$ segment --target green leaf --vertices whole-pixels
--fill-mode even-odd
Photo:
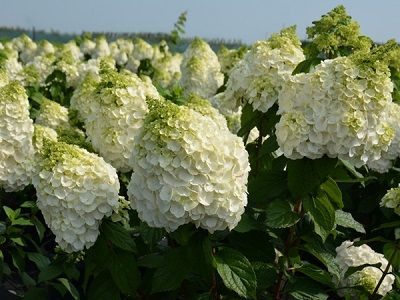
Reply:
[[[15,219],[16,215],[16,213],[10,208],[6,206],[3,206],[3,210],[4,210],[9,220],[12,221]]]
[[[20,206],[20,207],[25,208],[35,208],[37,207],[35,202],[33,201],[27,201],[23,202]]]
[[[262,262],[253,262],[252,265],[256,275],[257,281],[257,289],[260,290],[265,290],[273,286],[277,279],[278,275],[276,267],[272,264],[270,264]]]
[[[248,187],[249,197],[249,206],[254,207],[265,208],[269,200],[275,199],[287,191],[287,177],[286,172],[282,171],[270,170],[271,171],[262,172],[255,178],[249,182]]]
[[[400,245],[393,243],[388,243],[384,245],[383,251],[386,258],[391,264],[394,268],[398,270],[400,267]]]
[[[145,244],[149,245],[150,247],[151,248],[157,244],[165,235],[165,231],[162,229],[149,227],[146,223],[142,222],[141,223],[139,227],[140,235],[143,240]]]
[[[243,107],[242,111],[241,120],[241,127],[237,134],[238,136],[245,137],[245,140],[247,140],[248,135],[253,128],[257,126],[257,125],[260,121],[262,117],[262,113],[261,112],[257,110],[253,110],[253,108],[251,104],[247,104]]]
[[[185,262],[187,261],[186,256],[187,255],[185,247],[181,247],[169,251],[164,258],[163,264],[155,271],[152,284],[152,293],[155,293],[174,290],[178,288],[186,277],[190,270],[190,266]]]
[[[28,219],[24,218],[18,218],[11,221],[12,226],[13,225],[28,226],[32,226],[34,225],[32,221]]]
[[[157,268],[162,266],[164,260],[162,256],[158,254],[153,253],[153,254],[146,255],[142,257],[139,258],[137,262],[138,266],[148,268]]]
[[[314,57],[305,60],[299,63],[293,71],[292,74],[293,75],[301,73],[308,73],[312,67],[313,67],[317,65],[321,62],[321,58]]]
[[[327,249],[324,244],[321,243],[320,240],[308,237],[303,239],[307,242],[299,248],[313,255],[314,256],[321,262],[326,266],[330,274],[334,275],[337,279],[340,277],[340,271],[339,267],[336,262],[334,254]]]
[[[400,219],[399,221],[395,221],[381,224],[381,225],[371,231],[375,231],[388,228],[395,228],[400,227]]]
[[[27,255],[28,259],[35,263],[39,270],[42,270],[46,268],[50,263],[50,262],[49,258],[39,253],[34,253],[30,252],[32,253],[27,253]]]
[[[366,233],[364,228],[363,225],[355,220],[350,213],[342,211],[343,210],[336,210],[335,215],[335,221],[338,226],[342,226],[342,227],[354,229],[356,231],[360,233]]]
[[[310,193],[313,193],[320,184],[324,181],[329,174],[334,168],[338,160],[325,157],[322,158],[313,160],[305,158],[297,160],[289,160],[287,165],[288,179],[288,183],[289,189],[294,198],[304,197]]]
[[[140,280],[140,274],[136,264],[136,260],[134,256],[130,253],[126,252],[120,252],[115,255],[111,256],[108,268],[111,274],[114,281],[118,287],[124,294],[129,295],[134,295],[139,284]]]
[[[89,287],[88,294],[88,300],[119,300],[121,299],[119,290],[113,280],[110,280],[111,274],[108,272],[103,271],[97,276],[93,280]]]
[[[254,229],[258,229],[260,227],[256,220],[253,219],[249,214],[245,213],[241,216],[241,219],[237,226],[234,229],[234,231],[241,233],[243,233],[248,232]]]
[[[25,246],[25,245],[24,241],[20,238],[19,237],[17,238],[10,238],[10,240],[11,240],[16,244],[21,246]]]
[[[223,248],[216,254],[215,258],[216,268],[224,283],[226,287],[234,291],[239,295],[245,298],[249,299],[256,299],[256,292],[257,284],[256,275],[252,266],[245,256],[244,256],[239,252],[235,250],[227,248]]]
[[[382,263],[369,264],[367,263],[357,266],[350,266],[346,272],[345,273],[344,278],[346,278],[357,272],[362,270],[366,267],[374,267],[380,269]]]
[[[39,283],[42,282],[51,280],[57,277],[63,273],[63,269],[61,266],[57,265],[50,265],[44,268],[43,268],[39,274],[38,281]]]
[[[313,281],[303,278],[297,278],[292,284],[291,282],[288,288],[289,292],[289,293],[294,299],[301,300],[324,300],[328,299],[328,294],[325,293],[325,289],[320,286]]]
[[[46,228],[42,223],[37,217],[34,217],[32,221],[35,225],[35,227],[39,237],[40,242],[41,241],[43,240],[46,229]]]
[[[36,281],[29,275],[25,272],[21,272],[20,274],[22,281],[24,284],[24,285],[29,287],[34,286],[36,285]]]
[[[266,225],[272,228],[286,228],[291,226],[297,223],[301,218],[293,211],[291,206],[289,202],[285,200],[275,200],[269,204],[266,210]]]
[[[321,188],[328,196],[331,201],[335,204],[336,208],[342,209],[344,205],[342,199],[342,194],[340,189],[337,184],[333,179],[329,177],[328,180],[321,184]]]
[[[315,197],[308,197],[303,200],[304,207],[309,213],[314,223],[315,232],[321,237],[324,242],[328,236],[333,229],[335,224],[335,211],[332,205],[326,195],[322,193]]]
[[[104,235],[104,238],[111,241],[115,246],[123,250],[131,252],[136,252],[136,246],[134,241],[130,234],[122,225],[108,221],[104,221],[101,227],[101,230]]]
[[[305,262],[300,268],[296,269],[298,271],[304,274],[314,280],[326,286],[332,287],[333,289],[334,285],[332,281],[332,276],[326,271],[322,269],[321,268],[307,262]]]
[[[67,290],[70,294],[74,300],[76,300],[80,299],[79,294],[79,293],[75,287],[68,279],[64,278],[58,278],[58,280]]]

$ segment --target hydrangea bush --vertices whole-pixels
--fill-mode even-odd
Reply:
[[[399,106],[400,48],[394,40],[378,46],[361,34],[360,25],[346,13],[344,6],[338,6],[307,27],[308,40],[301,42],[291,26],[265,40],[236,49],[211,49],[207,42],[196,38],[183,53],[175,53],[186,19],[186,12],[181,14],[170,35],[155,45],[141,39],[120,38],[113,41],[106,36],[86,33],[67,43],[55,44],[22,36],[0,43],[0,299],[128,299],[318,299],[400,299],[400,237],[400,110]]]

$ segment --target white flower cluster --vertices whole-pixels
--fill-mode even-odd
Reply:
[[[162,87],[166,87],[172,85],[180,81],[181,76],[181,72],[180,67],[183,57],[181,53],[171,54],[170,52],[166,52],[165,55],[156,59],[153,59],[152,63],[156,70],[153,80],[157,83],[161,85]]]
[[[298,64],[305,59],[301,46],[300,41],[295,33],[295,29],[292,27],[282,31],[280,34],[273,35],[269,40],[256,42],[246,54],[242,60],[231,70],[226,89],[223,102],[223,106],[230,110],[235,111],[241,106],[250,103],[254,109],[265,113],[278,99],[278,94],[282,85]]]
[[[56,241],[64,251],[69,252],[79,251],[92,246],[95,242],[99,234],[99,225],[104,216],[110,216],[114,210],[118,210],[118,203],[119,181],[115,169],[98,156],[76,146],[58,142],[45,141],[45,145],[42,149],[38,172],[33,175],[32,182],[37,192],[37,204],[43,215],[47,225],[56,236]]]
[[[247,179],[250,168],[247,153],[241,139],[230,132],[226,125],[221,121],[221,117],[216,117],[217,111],[204,105],[210,105],[205,101],[198,101],[191,106],[197,110],[184,106],[178,106],[169,101],[159,100],[149,100],[149,112],[145,120],[144,125],[135,140],[135,144],[131,159],[134,172],[128,187],[128,194],[133,208],[138,212],[139,218],[153,227],[164,228],[168,231],[175,231],[180,225],[191,223],[206,229],[211,233],[217,230],[232,229],[238,224],[247,202]]]
[[[34,123],[49,127],[55,130],[59,127],[70,127],[69,122],[68,109],[54,101],[44,98],[40,102],[40,109]]]
[[[390,189],[387,192],[381,200],[380,205],[382,207],[393,209],[396,214],[399,215],[400,215],[400,184],[399,187]]]
[[[124,172],[130,171],[129,160],[133,146],[134,139],[142,125],[148,110],[146,102],[146,97],[158,98],[159,96],[155,88],[148,82],[142,81],[138,76],[127,71],[119,73],[115,70],[107,69],[101,76],[101,80],[97,85],[95,89],[88,99],[93,99],[93,102],[84,104],[85,109],[82,115],[85,123],[85,127],[87,135],[95,150],[118,170]]]
[[[388,263],[383,254],[378,253],[365,244],[358,246],[353,246],[353,242],[345,241],[338,247],[335,249],[337,254],[335,260],[339,267],[341,272],[340,274],[339,287],[347,287],[362,286],[365,290],[371,294],[374,290],[383,274],[383,270],[387,267]],[[377,292],[380,295],[384,296],[391,290],[395,279],[393,274],[386,275]],[[345,274],[350,267],[354,267],[366,264],[376,264],[381,263],[380,268],[369,266],[364,268],[360,271],[358,271],[345,278]],[[357,297],[359,291],[352,289],[339,289],[338,294],[343,297],[347,292],[350,296]],[[391,271],[391,266],[389,271]]]
[[[202,97],[207,98],[211,97],[216,94],[219,87],[223,85],[224,80],[224,76],[221,72],[221,68],[217,56],[206,42],[196,37],[190,44],[184,53],[181,65],[181,74],[182,72],[180,83],[184,90],[186,95],[191,93],[195,93]]]
[[[221,72],[230,76],[230,74],[235,65],[240,62],[243,57],[247,51],[243,48],[233,49],[229,49],[224,46],[221,46],[221,47],[217,53],[218,59],[220,63],[221,67]]]
[[[29,117],[29,105],[28,98],[23,87],[17,81],[13,81],[8,84],[0,88],[0,187],[8,191],[17,191],[22,189],[29,184],[31,180],[32,164],[32,159],[34,151],[32,143],[32,138],[34,130],[33,122]]]
[[[391,93],[393,89],[388,68],[384,67],[375,69],[367,66],[360,66],[347,57],[341,57],[331,60],[325,60],[310,73],[293,75],[285,82],[279,97],[279,112],[282,116],[276,127],[276,132],[278,143],[287,158],[296,159],[304,157],[316,159],[326,155],[330,157],[337,157],[349,161],[356,167],[367,165],[382,172],[391,166],[389,159],[396,157],[400,152],[399,144],[400,132],[398,121],[399,111],[397,104],[392,103]],[[376,162],[382,158],[385,160],[381,163]],[[395,141],[391,148],[391,141]]]

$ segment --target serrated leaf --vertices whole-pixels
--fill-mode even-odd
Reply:
[[[159,254],[157,254],[153,253],[153,254],[146,255],[142,257],[139,258],[137,262],[138,266],[148,268],[157,268],[162,266],[164,258]]]
[[[237,226],[234,229],[234,231],[241,233],[243,233],[248,232],[254,229],[258,229],[259,227],[259,223],[255,220],[248,214],[244,213],[241,217],[241,219]]]
[[[369,264],[367,263],[357,266],[350,266],[345,273],[344,278],[346,278],[357,272],[362,270],[367,267],[374,267],[380,269],[382,263]]]
[[[335,211],[332,205],[326,195],[322,193],[315,197],[308,197],[303,200],[303,205],[306,210],[310,215],[314,223],[314,228],[316,233],[321,237],[324,242],[328,236],[333,229],[335,224]]]
[[[28,259],[35,263],[39,270],[43,270],[45,268],[50,264],[50,259],[47,257],[39,253],[35,253],[30,252],[32,253],[27,253],[27,255]]]
[[[333,179],[329,177],[328,180],[321,184],[320,188],[326,193],[331,201],[335,204],[336,208],[342,209],[344,205],[342,199],[342,194],[340,189],[337,184]]]
[[[350,213],[342,211],[343,210],[336,210],[335,215],[335,221],[337,225],[344,227],[353,229],[358,232],[362,233],[366,233],[364,228],[363,225],[355,220]]]
[[[332,276],[326,271],[322,269],[321,268],[307,262],[305,262],[300,268],[296,269],[298,271],[304,274],[314,280],[326,286],[332,287],[333,289],[334,285],[332,281]]]
[[[272,228],[286,228],[291,226],[297,223],[301,218],[293,211],[291,206],[289,202],[284,200],[275,200],[269,204],[266,210],[266,225]]]
[[[388,228],[395,228],[399,227],[400,229],[400,219],[399,221],[395,221],[381,224],[381,225],[371,231],[375,231]]]
[[[64,278],[58,278],[58,280],[67,290],[70,294],[74,300],[80,300],[79,293],[76,288],[68,279]]]
[[[216,268],[226,287],[234,291],[239,295],[245,298],[250,299],[256,299],[256,294],[257,282],[255,273],[253,268],[251,264],[246,257],[239,252],[235,250],[227,248],[223,248],[216,254],[215,258]]]
[[[152,293],[155,293],[174,290],[179,287],[182,282],[186,277],[189,272],[190,268],[186,262],[186,248],[182,247],[170,251],[165,255],[163,263],[159,268],[157,268],[155,273],[154,273],[152,285]]]
[[[123,250],[131,252],[136,252],[136,247],[135,243],[133,239],[129,233],[122,225],[108,221],[104,221],[101,227],[101,231],[103,232],[104,236],[105,239],[109,240],[117,247]]]
[[[112,256],[108,265],[109,270],[115,283],[122,292],[127,295],[134,295],[139,284],[140,280],[140,274],[136,264],[136,260],[134,256],[128,252],[124,253],[120,253]]]
[[[278,275],[276,267],[272,264],[270,264],[262,262],[253,262],[252,265],[256,275],[257,281],[257,289],[260,290],[265,290],[273,286],[277,279]]]
[[[34,217],[32,221],[34,224],[39,237],[39,239],[41,242],[44,237],[45,231],[46,231],[46,227],[41,223],[37,217]]]
[[[324,157],[319,159],[313,160],[305,158],[296,160],[289,160],[287,164],[288,179],[288,183],[289,189],[294,198],[304,197],[309,194],[314,192],[319,185],[323,182],[336,165],[337,161],[338,160],[330,158]]]

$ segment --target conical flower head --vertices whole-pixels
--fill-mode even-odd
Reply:
[[[0,186],[7,191],[17,191],[22,189],[30,183],[32,167],[32,159],[34,151],[32,143],[33,130],[33,122],[29,116],[29,104],[27,95],[24,88],[17,81],[13,81],[8,84],[0,88]]]
[[[37,192],[37,204],[43,215],[47,225],[56,236],[56,241],[64,251],[69,252],[79,251],[92,246],[95,242],[99,234],[99,226],[103,217],[111,215],[114,209],[118,208],[119,181],[115,169],[100,157],[76,146],[60,142],[45,140],[44,145],[39,154],[38,172],[32,177],[32,182]]]
[[[129,158],[132,152],[134,139],[142,125],[148,110],[146,102],[146,97],[157,97],[158,93],[152,84],[141,80],[138,76],[128,71],[119,73],[113,70],[109,70],[101,74],[101,80],[98,84],[93,94],[94,105],[96,114],[90,114],[85,120],[85,127],[89,140],[92,144],[94,149],[108,162],[112,164],[115,168],[123,172],[131,170],[129,163]]]
[[[224,76],[221,72],[221,68],[217,56],[206,42],[196,37],[191,43],[184,53],[181,65],[181,74],[182,72],[180,83],[184,89],[186,94],[195,93],[202,97],[208,98],[216,94],[219,87],[223,85]]]
[[[247,190],[246,186],[249,169],[248,155],[240,138],[229,132],[227,126],[215,121],[204,108],[197,111],[186,106],[178,106],[168,101],[149,101],[149,113],[137,138],[131,160],[134,171],[128,188],[128,192],[133,208],[137,210],[140,218],[151,226],[164,228],[168,231],[173,231],[183,224],[192,223],[211,232],[228,228],[232,229],[237,225],[247,203]],[[206,112],[204,116],[200,111]]]
[[[233,67],[227,82],[227,86],[222,104],[225,110],[237,111],[239,107],[249,103],[252,105],[254,110],[265,112],[278,100],[278,94],[282,85],[298,64],[305,59],[300,42],[295,32],[295,27],[291,27],[281,31],[279,34],[274,34],[268,40],[262,41],[257,41],[245,55],[243,59]]]

